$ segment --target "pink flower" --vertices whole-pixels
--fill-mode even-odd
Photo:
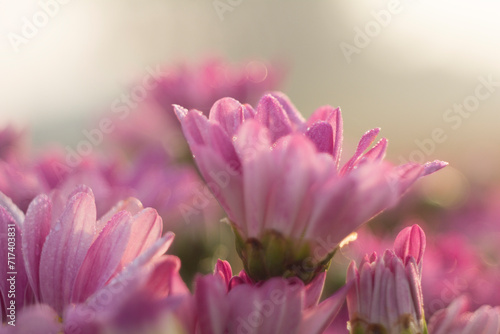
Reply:
[[[173,236],[169,234],[156,242],[106,285],[88,298],[85,302],[70,306],[65,310],[64,317],[65,333],[93,334],[100,333],[157,333],[163,331],[177,333],[194,333],[194,309],[192,296],[179,275],[180,261],[177,257],[169,255],[163,255],[171,243]]]
[[[221,99],[214,104],[207,119],[200,111],[174,106],[184,132],[201,173],[214,194],[227,213],[237,237],[239,251],[249,275],[257,280],[279,275],[298,276],[307,282],[324,269],[339,243],[362,224],[381,211],[396,204],[400,196],[419,178],[443,167],[447,164],[439,161],[421,165],[412,163],[396,167],[383,161],[388,140],[382,139],[365,153],[377,136],[379,129],[370,130],[362,137],[354,154],[343,166],[339,165],[342,143],[342,119],[340,111],[329,106],[318,108],[308,120],[304,119],[284,94],[275,93],[262,97],[255,111],[250,105],[243,105],[231,98]],[[305,258],[309,262],[306,270],[304,264]]]
[[[7,162],[19,162],[25,159],[26,152],[27,146],[26,130],[17,130],[13,125],[8,125],[0,130],[0,160]]]
[[[89,187],[79,186],[67,199],[55,191],[50,197],[43,194],[36,197],[29,206],[25,216],[7,197],[0,202],[1,223],[5,227],[12,223],[16,229],[16,239],[18,281],[18,299],[28,295],[31,290],[33,300],[50,306],[61,316],[68,305],[83,302],[97,291],[105,286],[135,259],[151,247],[160,239],[162,244],[169,245],[173,236],[169,234],[162,240],[162,221],[155,210],[150,208],[143,209],[142,204],[137,200],[132,198],[119,203],[97,221],[94,196]],[[3,305],[7,305],[6,286],[0,286],[4,300]],[[2,248],[2,259],[7,259],[6,248]],[[20,310],[23,304],[21,299],[18,305]],[[7,244],[6,240],[2,240],[2,244]],[[0,270],[5,270],[6,264]]]
[[[324,274],[317,276],[307,287],[297,278],[286,279],[277,277],[255,284],[243,272],[238,276],[233,277],[229,263],[218,260],[214,274],[201,277],[197,280],[195,295],[198,321],[197,328],[200,334],[249,333],[273,334],[278,333],[305,333],[309,334],[322,333],[335,317],[343,302],[350,285],[345,286],[332,296],[318,304],[325,278]]]
[[[379,333],[398,334],[402,333],[415,334],[425,334],[425,321],[421,286],[422,262],[426,242],[424,233],[417,224],[402,230],[396,238],[393,250],[386,250],[382,257],[378,257],[374,252],[371,257],[365,256],[358,269],[353,261],[349,267],[346,281],[354,280],[355,288],[350,291],[347,297],[347,302],[350,320],[349,325],[351,333]]]
[[[474,312],[467,312],[468,304],[466,297],[460,297],[455,300],[445,309],[436,312],[429,322],[429,333],[434,334],[496,334],[500,333],[500,307],[492,307],[485,305]]]
[[[184,63],[176,67],[166,69],[166,74],[158,79],[158,85],[153,94],[164,109],[170,112],[172,104],[178,104],[190,109],[194,108],[207,111],[218,99],[228,96],[249,103],[254,103],[265,92],[276,88],[281,81],[284,75],[283,69],[269,63],[255,60],[233,64],[217,58],[208,58],[199,64],[192,64]]]

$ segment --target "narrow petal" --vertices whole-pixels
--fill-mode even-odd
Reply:
[[[43,194],[36,197],[31,203],[28,208],[23,228],[23,240],[22,244],[23,254],[29,280],[37,300],[40,300],[39,275],[40,260],[42,251],[46,238],[50,231],[52,216],[52,205],[50,200],[47,195]]]
[[[277,99],[285,111],[288,117],[296,129],[299,129],[303,127],[305,123],[305,120],[300,112],[296,108],[290,100],[286,95],[280,92],[273,92],[269,94]]]
[[[111,277],[119,265],[131,236],[131,225],[132,217],[125,211],[121,211],[114,216],[104,228],[90,248],[80,268],[75,282],[71,301],[74,303],[79,303],[84,301],[92,294],[102,287]]]
[[[206,143],[206,138],[208,130],[210,126],[207,118],[200,112],[194,109],[189,111],[179,106],[174,105],[175,111],[181,123],[183,130],[185,136],[191,148],[194,145],[201,145]]]
[[[380,161],[384,159],[386,153],[387,147],[388,142],[386,138],[382,138],[379,142],[372,147],[368,152],[364,154],[360,162],[360,163],[367,162],[371,162]]]
[[[229,262],[218,259],[214,269],[214,275],[218,275],[222,278],[226,285],[227,286],[229,286],[229,283],[232,278],[233,274],[232,273],[232,269],[229,263]]]
[[[416,224],[402,230],[397,236],[394,243],[394,250],[397,256],[406,264],[407,258],[411,256],[416,260],[417,264],[421,262],[423,258],[426,245],[426,239],[424,231]]]
[[[57,312],[61,313],[63,309],[70,301],[73,287],[77,274],[91,244],[93,240],[96,226],[96,210],[94,198],[87,193],[79,193],[70,198],[63,213],[50,232],[43,247],[40,262],[40,290],[42,301],[52,306]]]
[[[131,197],[126,199],[119,202],[115,205],[97,221],[96,238],[104,227],[111,219],[115,214],[121,211],[128,211],[131,215],[135,215],[143,209],[142,202],[135,198]]]
[[[4,208],[10,215],[15,221],[17,225],[21,228],[24,222],[25,215],[24,214],[12,201],[10,198],[1,192],[0,193],[0,206]]]
[[[210,111],[209,118],[210,121],[219,124],[220,126],[226,133],[229,138],[231,138],[236,134],[237,130],[245,119],[244,113],[245,113],[244,107],[237,101],[232,98],[224,98],[215,102]]]
[[[150,208],[146,208],[132,217],[130,227],[130,238],[129,238],[121,260],[119,265],[116,269],[115,274],[120,271],[131,262],[149,248],[161,237],[163,224],[162,220],[155,209]]]
[[[346,285],[337,291],[327,299],[319,304],[316,308],[304,311],[302,322],[298,333],[303,334],[322,334],[335,318],[343,304],[349,291],[353,288],[354,281],[349,281]]]
[[[292,132],[292,128],[290,120],[286,112],[277,99],[269,94],[262,97],[257,107],[257,113],[256,117],[259,122],[270,130],[272,143],[280,138]]]
[[[198,279],[196,282],[196,289],[195,294],[196,306],[198,317],[198,329],[201,334],[222,334],[226,333],[226,324],[228,320],[230,303],[229,305],[226,294],[227,293],[227,289],[222,280],[216,275],[208,275]]]
[[[0,301],[0,306],[2,310],[0,314],[4,315],[5,307],[10,306],[11,302],[15,302],[15,306],[17,310],[21,310],[26,301],[27,297],[31,295],[32,292],[30,288],[23,258],[22,249],[22,235],[21,230],[17,224],[15,218],[2,206],[0,206],[0,243],[1,247],[0,252],[0,278],[0,297],[3,297]],[[12,296],[12,285],[14,285],[15,292],[14,296]]]
[[[334,142],[333,134],[333,130],[330,124],[326,122],[318,122],[308,128],[306,132],[306,136],[314,143],[318,151],[318,152],[322,152],[326,153],[333,154]]]
[[[297,333],[300,324],[302,312],[303,294],[303,284],[297,282],[291,285],[287,280],[280,278],[271,278],[259,286],[243,285],[239,285],[233,288],[228,295],[231,308],[228,320],[229,324],[228,329],[228,333],[238,333],[242,332],[247,333],[263,334],[286,333]]]
[[[437,160],[434,161],[425,163],[424,166],[424,170],[421,176],[425,176],[433,173],[447,166],[448,164],[448,162],[441,161]]]
[[[356,150],[354,154],[348,162],[341,168],[340,174],[343,175],[350,171],[356,164],[361,157],[365,150],[372,144],[379,133],[381,128],[376,128],[366,132],[362,137],[359,142]]]
[[[145,288],[150,292],[152,296],[159,298],[165,298],[173,295],[190,294],[189,290],[179,274],[181,263],[180,259],[177,256],[167,255],[162,257],[154,264],[154,268],[146,284]]]
[[[343,122],[340,108],[334,108],[330,106],[324,106],[317,109],[310,117],[307,122],[308,126],[313,126],[315,123],[324,121],[328,122],[331,126],[333,131],[333,139],[334,145],[332,155],[338,169],[340,159],[341,155],[343,136]]]
[[[313,281],[308,284],[305,288],[305,303],[304,308],[307,309],[313,307],[317,305],[320,299],[323,289],[326,278],[326,270],[316,276]]]

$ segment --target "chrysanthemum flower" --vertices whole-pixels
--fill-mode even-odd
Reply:
[[[34,303],[47,304],[61,317],[69,305],[82,303],[98,291],[106,286],[136,259],[144,253],[152,252],[151,247],[161,248],[161,252],[155,253],[142,262],[141,266],[149,266],[164,253],[172,241],[174,235],[168,234],[162,238],[162,220],[154,209],[148,208],[144,209],[139,201],[132,198],[119,203],[97,221],[94,196],[90,188],[81,185],[67,198],[62,197],[59,192],[53,192],[51,197],[43,194],[36,197],[29,206],[25,216],[5,195],[0,198],[0,223],[3,232],[12,226],[15,230],[16,270],[16,296],[17,310],[21,310],[24,304]],[[2,315],[6,314],[5,306],[10,303],[7,293],[9,288],[3,281],[0,288],[3,297],[2,306]],[[9,235],[2,232],[1,244],[6,246]],[[0,251],[3,260],[7,260],[7,247],[3,247]],[[7,263],[0,268],[3,273],[2,277],[6,277]]]
[[[343,303],[350,285],[345,286],[329,298],[318,304],[325,278],[325,274],[319,275],[307,286],[301,281],[296,278],[287,279],[276,277],[263,282],[253,283],[243,271],[239,276],[233,276],[230,265],[226,262],[218,260],[214,274],[198,278],[196,285],[195,297],[198,321],[197,327],[200,334],[249,333],[269,334],[282,333],[298,334],[303,333],[311,334],[322,333],[334,318]]]
[[[236,234],[238,251],[244,262],[246,272],[255,280],[262,280],[274,276],[297,276],[307,282],[327,267],[330,258],[341,241],[362,224],[381,211],[396,204],[400,196],[419,178],[443,167],[447,164],[437,161],[423,165],[412,163],[396,167],[383,160],[388,140],[382,139],[365,153],[377,136],[379,129],[370,130],[363,135],[353,156],[340,166],[342,142],[342,119],[340,110],[327,106],[320,108],[306,121],[285,96],[279,93],[263,96],[255,110],[248,104],[243,105],[231,98],[224,98],[214,104],[208,118],[196,110],[187,110],[179,106],[174,106],[201,174],[226,212]]]
[[[421,286],[422,264],[426,241],[424,233],[418,225],[414,225],[401,231],[395,241],[393,250],[386,250],[382,257],[378,257],[374,252],[371,257],[366,256],[359,266],[359,270],[353,261],[349,267],[347,275],[347,281],[353,280],[355,287],[348,293],[347,302],[349,313],[349,327],[352,334],[364,333],[409,334],[423,334],[427,332],[424,314],[423,301]]]
[[[500,333],[500,307],[482,306],[474,312],[467,312],[468,302],[464,296],[456,299],[445,309],[436,312],[429,322],[429,333],[434,334],[496,334]]]

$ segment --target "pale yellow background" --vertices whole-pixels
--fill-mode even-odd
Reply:
[[[325,104],[339,105],[343,109],[346,139],[354,143],[368,128],[379,127],[390,142],[390,158],[397,161],[402,153],[406,157],[417,148],[415,141],[429,138],[433,129],[442,128],[448,139],[436,145],[436,151],[425,158],[447,160],[466,173],[473,171],[485,181],[494,176],[498,169],[500,86],[491,97],[481,102],[479,109],[454,130],[442,119],[445,110],[474,92],[479,76],[492,76],[500,82],[500,3],[492,0],[400,0],[401,9],[358,55],[353,55],[351,64],[347,62],[339,46],[342,42],[353,44],[356,27],[363,29],[374,18],[372,12],[387,9],[389,1],[297,1],[243,0],[220,19],[211,0],[140,1],[136,0],[74,0],[60,7],[59,11],[37,35],[15,52],[8,40],[8,33],[20,33],[23,17],[29,18],[41,8],[38,2],[25,0],[12,1],[0,0],[0,126],[14,121],[18,125],[31,124],[38,146],[51,141],[73,143],[81,139],[81,131],[87,126],[84,120],[109,111],[109,104],[135,79],[141,77],[146,67],[187,58],[195,60],[206,54],[218,54],[236,61],[250,58],[279,59],[286,61],[291,70],[283,88],[303,113],[308,114],[316,107]]]

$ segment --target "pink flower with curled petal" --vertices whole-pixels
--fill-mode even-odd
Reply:
[[[89,187],[79,186],[69,197],[64,198],[56,191],[50,197],[43,194],[36,197],[31,203],[25,215],[11,202],[5,196],[0,203],[0,221],[3,225],[14,224],[17,230],[17,251],[23,250],[17,258],[17,263],[20,280],[20,287],[24,287],[24,279],[28,282],[35,302],[49,305],[61,316],[68,305],[83,302],[97,291],[105,286],[135,259],[145,252],[160,239],[163,244],[169,245],[173,236],[169,233],[161,240],[162,220],[154,209],[148,208],[144,209],[139,201],[132,198],[121,202],[97,221],[94,196]],[[6,287],[0,285],[6,306]],[[2,258],[7,258],[7,254],[2,254]]]
[[[250,106],[229,98],[219,100],[212,106],[208,118],[196,110],[187,110],[179,106],[174,106],[184,132],[201,173],[214,194],[225,210],[236,234],[239,254],[244,262],[246,272],[255,280],[262,280],[274,276],[297,276],[306,282],[325,269],[334,251],[342,240],[362,224],[381,211],[396,204],[400,196],[419,178],[443,167],[447,164],[437,161],[423,165],[411,163],[395,167],[383,160],[388,140],[382,139],[369,150],[380,129],[370,130],[362,137],[354,154],[343,166],[339,164],[342,145],[342,119],[340,110],[327,106],[319,108],[307,121],[302,117],[284,94],[274,93],[263,97],[255,110]]]
[[[370,257],[366,256],[359,266],[359,271],[354,261],[350,264],[347,275],[347,281],[354,280],[355,288],[350,291],[347,297],[347,302],[349,313],[349,327],[351,333],[424,334],[426,331],[421,284],[422,262],[426,241],[424,232],[417,224],[402,230],[396,238],[393,250],[386,250],[381,258],[375,252]]]
[[[491,307],[486,305],[482,306],[474,312],[467,312],[468,302],[464,296],[456,299],[446,308],[435,313],[429,322],[429,333],[434,334],[496,334],[500,333],[500,307]]]
[[[193,297],[179,275],[180,261],[176,256],[164,255],[173,238],[173,234],[167,234],[137,258],[106,285],[89,297],[85,302],[67,307],[64,313],[64,325],[65,333],[93,334],[98,333],[157,333],[161,332],[174,333],[194,333],[195,316],[194,312]]]
[[[350,284],[340,289],[334,295],[318,304],[325,278],[325,273],[317,276],[309,285],[305,286],[303,282],[295,278],[286,279],[278,277],[272,278],[264,282],[254,283],[243,272],[238,276],[233,277],[230,265],[226,262],[218,260],[214,274],[197,278],[195,295],[197,314],[197,333],[204,334],[249,333],[272,334],[276,333],[305,334],[322,333],[332,321],[343,303]]]

